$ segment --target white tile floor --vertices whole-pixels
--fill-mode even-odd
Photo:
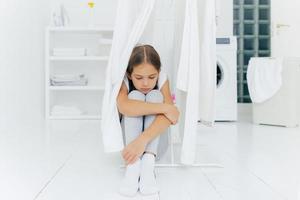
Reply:
[[[216,128],[210,129],[199,126],[199,136],[198,161],[203,163],[214,162],[223,165],[223,168],[156,168],[157,180],[161,189],[160,200],[272,200],[299,200],[297,194],[300,187],[300,129],[252,125],[249,120],[240,120],[239,122],[223,123],[217,123]],[[100,127],[99,121],[53,121],[46,125],[39,123],[34,127],[12,127],[11,131],[0,131],[0,200],[107,200],[130,199],[119,197],[116,192],[124,171],[118,166],[122,163],[120,154],[105,155],[102,150]],[[154,197],[143,197],[139,195],[135,199],[158,199]]]

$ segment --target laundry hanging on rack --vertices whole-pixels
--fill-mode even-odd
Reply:
[[[185,10],[185,18],[183,31],[180,57],[177,74],[177,89],[185,92],[186,94],[179,96],[184,99],[180,105],[179,103],[180,108],[185,109],[184,117],[182,117],[184,125],[182,130],[183,132],[182,148],[181,153],[181,162],[184,164],[192,164],[195,162],[197,141],[198,125],[198,120],[205,125],[212,126],[215,119],[215,103],[216,81],[216,45],[215,41],[216,35],[216,15],[215,10],[216,8],[215,1],[207,0],[203,1],[191,0],[187,0]]]
[[[129,58],[134,47],[140,39],[146,26],[154,6],[155,0],[123,0],[118,2],[117,15],[114,30],[114,35],[107,69],[106,73],[105,90],[102,107],[102,115],[101,126],[103,143],[105,152],[112,152],[121,151],[124,147],[121,125],[119,119],[119,115],[116,102],[116,99],[124,77]]]
[[[278,92],[281,87],[282,81],[282,72],[283,58],[277,57],[279,58],[261,57],[252,57],[249,62],[247,73],[247,80],[249,91],[250,97],[253,103],[261,103],[269,99]]]

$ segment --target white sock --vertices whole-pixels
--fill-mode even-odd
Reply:
[[[154,173],[155,156],[153,154],[145,153],[142,158],[141,166],[141,170],[139,186],[140,192],[145,195],[147,195],[156,194],[159,190],[158,185],[157,187],[156,179]]]
[[[119,188],[119,193],[126,196],[135,196],[136,192],[137,193],[139,185],[138,184],[140,173],[141,160],[139,158],[135,163],[128,165],[127,164],[125,175],[121,183],[120,190]]]

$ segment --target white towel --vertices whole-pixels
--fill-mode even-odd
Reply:
[[[116,99],[124,77],[126,70],[129,58],[134,47],[138,42],[143,32],[148,21],[154,6],[155,0],[121,0],[118,4],[116,20],[114,30],[114,36],[111,49],[110,56],[106,73],[105,90],[102,107],[102,115],[101,126],[104,149],[105,152],[112,152],[121,151],[124,147],[121,125],[119,119],[119,115],[116,103]]]
[[[247,71],[247,80],[250,97],[253,103],[260,103],[265,101],[272,97],[280,89],[282,82],[282,66],[283,58],[270,58],[254,57],[250,59]]]
[[[51,85],[56,86],[84,86],[88,84],[88,80],[86,76],[83,74],[57,74],[55,75],[51,75],[50,80]]]
[[[216,32],[215,9],[215,1],[207,0],[203,1],[204,5],[196,0],[187,0],[186,3],[185,18],[181,52],[177,75],[177,88],[185,92],[186,92],[186,104],[179,107],[185,108],[183,141],[181,155],[181,162],[184,164],[191,164],[195,163],[197,135],[198,119],[206,125],[212,126],[215,118],[215,102],[216,80],[216,46],[215,39]],[[202,17],[198,17],[201,13]]]
[[[85,75],[83,74],[54,74],[56,75],[51,75],[51,79],[55,81],[77,81],[81,80],[85,78]]]
[[[73,81],[56,81],[50,80],[50,84],[53,86],[86,86],[88,84],[88,80],[86,78],[85,80]]]

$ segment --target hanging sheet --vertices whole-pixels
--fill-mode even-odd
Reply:
[[[106,73],[105,90],[102,107],[102,115],[101,126],[103,143],[105,152],[112,152],[121,151],[124,147],[121,125],[119,119],[119,115],[116,103],[116,99],[121,86],[128,62],[132,50],[141,37],[146,26],[154,6],[155,0],[120,0],[118,5],[116,21],[115,23],[113,41]]]
[[[179,28],[183,28],[180,50],[180,57],[177,72],[177,92],[180,110],[184,111],[180,119],[182,136],[181,163],[189,165],[195,162],[197,148],[198,120],[205,125],[212,126],[215,118],[215,102],[216,80],[216,15],[215,10],[216,8],[215,1],[207,0],[203,0],[199,1],[195,0],[186,0],[183,27],[179,25],[182,19],[177,19]]]

